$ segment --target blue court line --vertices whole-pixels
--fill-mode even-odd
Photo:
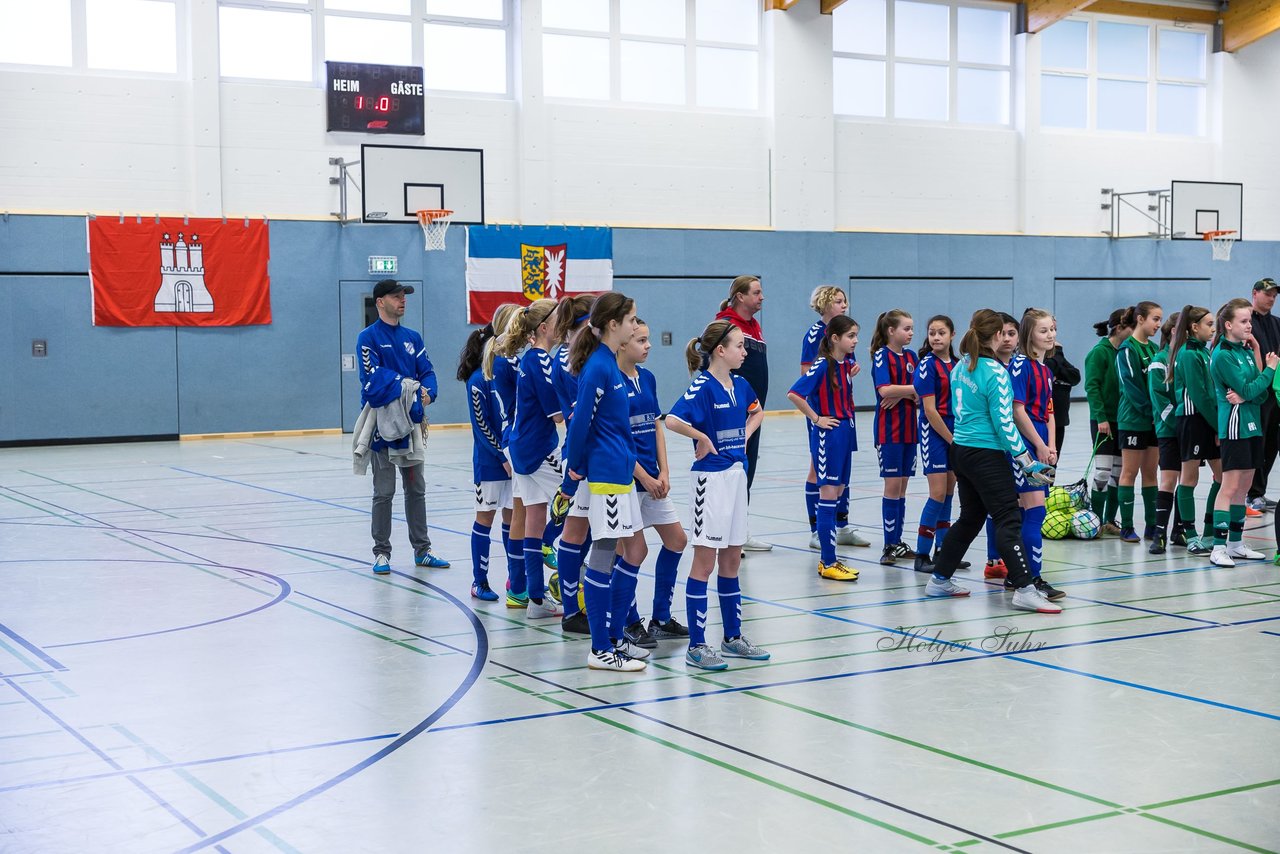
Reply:
[[[42,675],[47,675],[59,672],[67,672],[65,667],[63,671],[49,670],[23,672],[21,673],[0,673],[0,679],[8,679],[19,678]]]
[[[1269,631],[1263,630],[1265,631],[1259,632],[1262,634],[1280,637],[1280,633]]]
[[[399,737],[400,733],[386,734],[331,741],[320,743],[199,759],[182,761],[60,779],[39,781],[0,787],[0,794],[22,790],[80,784],[135,774],[160,772],[291,753],[375,741],[387,740]]]
[[[369,757],[287,801],[238,823],[181,850],[176,854],[187,854],[207,848],[246,830],[257,826],[325,792],[388,756],[427,730],[438,720],[450,711],[468,692],[477,680],[488,659],[488,639],[483,625],[473,611],[446,590],[428,582],[400,572],[393,573],[425,586],[444,597],[469,619],[476,638],[476,649],[469,672],[449,697],[423,720]]]
[[[41,660],[56,672],[69,670],[68,668],[44,652],[41,648],[30,642],[3,624],[0,624],[0,633],[8,637]],[[30,674],[17,674],[21,675],[32,675]]]

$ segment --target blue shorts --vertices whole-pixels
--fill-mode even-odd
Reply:
[[[938,435],[927,420],[922,419],[920,426],[920,452],[922,471],[924,475],[947,473],[950,471],[949,458],[949,444]],[[952,424],[948,423],[948,428],[953,428]]]
[[[1019,495],[1023,494],[1039,492],[1047,495],[1049,490],[1048,485],[1037,485],[1029,483],[1023,476],[1021,466],[1011,458],[1011,464],[1014,476],[1016,489]],[[1041,441],[1047,444],[1048,434],[1048,424],[1032,420],[1032,423]],[[1035,453],[1028,448],[1034,458]]]
[[[828,430],[819,429],[815,426],[809,430],[809,445],[818,486],[844,486],[850,482],[852,453],[851,443],[854,438],[851,420],[845,420]]]
[[[884,478],[897,477],[909,477],[915,474],[917,443],[887,443],[877,446],[877,453],[879,464],[880,477]]]

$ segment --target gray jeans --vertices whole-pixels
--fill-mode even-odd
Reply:
[[[391,555],[392,502],[396,487],[396,472],[399,471],[404,493],[404,508],[409,530],[409,540],[413,547],[415,560],[430,552],[431,544],[426,518],[425,501],[425,466],[420,463],[411,467],[398,467],[389,461],[386,449],[370,453],[372,464],[374,492],[373,496],[371,529],[374,555]]]

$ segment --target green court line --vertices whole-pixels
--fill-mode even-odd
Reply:
[[[61,691],[64,698],[74,698],[80,696],[57,677],[56,673],[42,673],[37,676],[24,678],[37,678]],[[41,670],[46,668],[43,662],[37,663],[28,659],[4,639],[0,638],[0,647],[28,665],[33,670]],[[23,699],[22,703],[27,702]]]
[[[1203,829],[1157,815],[1148,813],[1137,813],[1143,818],[1180,829],[1198,835],[1239,848],[1261,854],[1276,854],[1275,850],[1264,848]]]
[[[240,809],[218,791],[183,768],[171,769],[175,775],[216,804],[238,821],[249,818],[249,814]],[[166,764],[173,763],[170,758],[144,741],[122,725],[113,725],[114,729],[139,748],[154,761]],[[257,834],[271,843],[279,850],[288,854],[302,854],[274,833],[261,825],[254,828]]]
[[[17,498],[7,493],[7,492],[0,494],[1,497],[13,502],[54,517],[61,520],[66,521],[78,526],[82,526],[86,524],[77,517],[78,514],[65,514],[30,502],[21,498]]]
[[[26,474],[89,494],[149,512],[156,513],[171,519],[180,518],[169,513],[153,508],[147,507],[122,499],[67,482],[64,482],[48,476],[25,470],[18,470],[22,473]]]
[[[936,847],[944,844],[924,836],[833,802],[695,750],[634,728],[596,713],[586,712],[583,716],[722,769],[823,807],[851,818],[857,819],[925,845]],[[547,697],[527,688],[498,679],[501,684],[565,709],[577,708],[564,701]]]
[[[1153,810],[1213,798],[1274,786],[1280,783],[1280,778],[1256,783],[1243,785],[1215,791],[1203,794],[1189,796],[1140,806],[1139,809],[1146,810]]]

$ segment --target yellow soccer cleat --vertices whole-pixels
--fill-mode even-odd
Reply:
[[[822,578],[840,581],[853,582],[857,580],[859,575],[858,571],[845,565],[838,560],[829,565],[819,563],[818,573]]]

